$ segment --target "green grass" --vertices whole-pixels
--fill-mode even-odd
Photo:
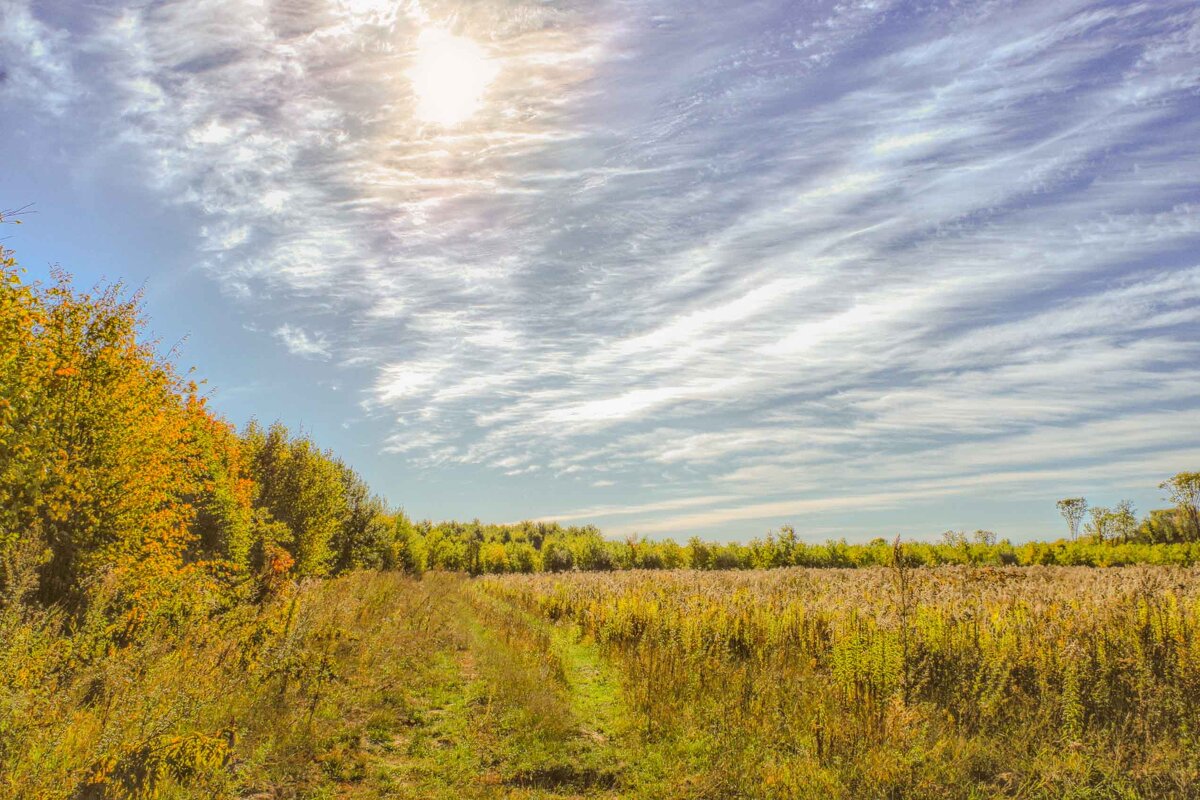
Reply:
[[[573,629],[543,623],[522,611],[475,593],[466,580],[445,584],[439,601],[446,634],[437,650],[427,655],[427,665],[402,709],[390,709],[386,703],[366,703],[358,712],[367,722],[359,727],[347,725],[343,735],[354,747],[332,747],[325,778],[314,789],[331,797],[448,800],[503,797],[530,800],[561,798],[615,798],[622,763],[619,740],[621,712],[616,676],[592,645],[583,643]],[[550,645],[546,650],[528,646],[531,641]]]

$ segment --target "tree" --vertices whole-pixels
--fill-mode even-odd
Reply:
[[[1086,513],[1088,506],[1084,497],[1062,499],[1057,502],[1057,508],[1068,524],[1071,540],[1077,539],[1080,524]]]
[[[960,549],[965,551],[969,545],[967,534],[963,531],[951,530],[943,531],[941,535],[942,544],[949,548]]]
[[[793,526],[789,524],[785,524],[780,527],[778,542],[778,547],[779,551],[778,562],[780,566],[794,566],[796,563],[796,553],[798,542],[798,537]]]
[[[153,581],[159,570],[174,571],[184,563],[195,540],[192,503],[208,494],[204,476],[212,471],[190,418],[206,414],[193,382],[185,379],[141,336],[145,324],[138,295],[127,296],[119,283],[90,293],[75,290],[67,274],[55,271],[51,285],[25,284],[7,254],[0,254],[0,445],[0,557],[22,538],[36,537],[51,553],[41,572],[39,592],[43,601],[82,600],[81,587],[91,578],[121,563],[130,568],[122,573],[140,581]]]
[[[483,573],[490,574],[501,574],[510,571],[510,565],[508,559],[508,554],[504,544],[499,541],[492,541],[484,544],[481,549],[480,556],[480,568]]]
[[[1112,533],[1114,537],[1122,541],[1130,541],[1135,540],[1139,523],[1132,501],[1122,500],[1117,506],[1113,513],[1112,528]]]
[[[549,572],[559,572],[570,571],[574,566],[574,558],[570,549],[556,537],[545,540],[542,550],[544,569]]]
[[[701,570],[712,569],[712,551],[710,547],[698,537],[694,536],[688,539],[687,550],[688,556],[687,558],[688,564],[692,569]]]
[[[1087,533],[1098,542],[1111,541],[1128,541],[1134,538],[1138,526],[1138,522],[1131,502],[1125,499],[1112,509],[1105,507],[1091,507],[1090,512],[1091,519],[1087,526]]]
[[[425,539],[412,523],[404,512],[400,511],[395,516],[393,535],[393,549],[394,554],[390,559],[389,565],[413,575],[419,576],[424,572],[427,562],[427,555]]]
[[[513,571],[523,573],[531,573],[537,571],[537,551],[526,541],[510,541],[506,546],[508,553],[508,561]]]
[[[588,533],[578,541],[575,562],[581,570],[598,571],[611,571],[617,567],[616,560],[606,541],[600,536],[598,530],[593,533]]]
[[[628,560],[628,568],[635,569],[641,565],[641,554],[639,548],[641,541],[636,533],[631,533],[626,536],[624,540],[627,549],[626,556]]]
[[[735,542],[724,546],[717,546],[712,549],[713,554],[711,564],[713,569],[721,570],[740,569],[746,565],[742,555],[742,549]]]
[[[1137,528],[1136,539],[1143,542],[1152,543],[1174,543],[1186,541],[1187,537],[1186,532],[1187,522],[1182,519],[1179,509],[1175,508],[1152,510]]]
[[[642,541],[641,548],[638,558],[637,568],[653,570],[659,569],[663,569],[666,563],[660,547],[653,543]]]
[[[475,576],[482,574],[483,570],[481,555],[484,539],[484,533],[480,521],[476,518],[467,528],[466,548],[467,560],[467,570],[470,575]]]
[[[276,422],[263,434],[256,425],[249,426],[244,442],[251,451],[251,468],[257,487],[255,505],[268,511],[273,519],[286,525],[292,534],[287,546],[295,560],[295,570],[302,575],[324,575],[334,566],[335,544],[349,513],[342,470],[330,453],[320,451],[310,439],[303,437],[292,439],[285,426]]]
[[[985,547],[994,547],[997,542],[997,536],[995,532],[983,529],[977,529],[972,536],[975,543]]]
[[[685,549],[672,539],[667,539],[658,545],[657,550],[662,560],[662,566],[666,569],[677,569],[685,566],[687,555]]]
[[[1200,538],[1200,472],[1180,472],[1168,480],[1162,483],[1159,488],[1166,491],[1170,500],[1175,504],[1181,514],[1188,524],[1188,538],[1194,540]]]
[[[252,421],[242,435],[209,409],[196,384],[148,341],[138,293],[126,293],[120,283],[80,292],[66,273],[56,270],[47,284],[25,282],[11,255],[0,246],[0,565],[23,553],[21,563],[37,563],[38,599],[81,611],[99,595],[88,588],[104,584],[108,599],[119,597],[130,614],[154,597],[167,595],[190,575],[231,575],[229,569],[268,570],[281,581],[293,567],[301,575],[383,565],[394,556],[392,522],[383,503],[353,471],[305,437],[292,437],[280,423],[266,430]]]
[[[335,463],[339,470],[346,507],[345,516],[331,544],[334,555],[333,568],[336,573],[357,569],[382,567],[388,559],[395,527],[388,517],[385,503],[379,496],[372,494],[368,485],[356,472],[338,459]]]
[[[249,566],[255,535],[253,508],[253,482],[249,475],[241,442],[233,426],[209,413],[202,399],[189,402],[187,407],[189,431],[195,449],[192,467],[198,491],[184,499],[196,510],[193,526],[197,539],[197,552],[201,557],[226,560],[243,567]]]

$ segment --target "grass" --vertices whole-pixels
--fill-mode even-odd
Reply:
[[[1200,769],[1196,748],[1200,577],[1187,570],[1140,569],[1108,571],[1033,568],[1004,571],[949,569],[913,571],[909,604],[901,614],[895,579],[888,571],[775,570],[768,573],[643,573],[486,578],[431,574],[419,581],[388,573],[361,573],[305,584],[257,609],[233,608],[156,631],[88,663],[88,624],[56,637],[51,621],[29,614],[0,621],[0,732],[0,797],[38,800],[100,798],[407,798],[429,800],[492,798],[1051,798],[1192,797]]]
[[[418,670],[404,677],[400,695],[362,694],[353,705],[330,706],[326,718],[342,717],[344,723],[317,759],[324,773],[301,792],[275,784],[269,791],[287,794],[353,798],[393,797],[429,800],[502,797],[535,800],[541,798],[614,797],[615,773],[603,739],[581,728],[574,709],[597,709],[612,702],[612,686],[603,687],[598,679],[603,674],[595,648],[570,640],[565,630],[554,630],[552,652],[525,646],[531,632],[545,633],[544,626],[525,613],[514,611],[510,624],[503,624],[507,609],[474,591],[468,580],[435,575],[425,581],[435,587],[437,621]]]
[[[1102,571],[1075,568],[943,569],[931,570],[784,570],[754,573],[639,573],[514,577],[482,581],[482,589],[545,620],[577,625],[619,671],[627,718],[640,732],[629,751],[636,754],[623,778],[629,797],[1042,797],[1192,797],[1200,775],[1200,577],[1192,570],[1138,568]]]

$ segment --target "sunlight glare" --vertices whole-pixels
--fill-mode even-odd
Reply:
[[[457,125],[472,116],[479,109],[484,91],[496,76],[497,66],[487,58],[482,48],[472,40],[452,34],[441,28],[426,28],[419,36],[412,66],[407,73],[417,98],[416,114],[421,120],[448,126]]]

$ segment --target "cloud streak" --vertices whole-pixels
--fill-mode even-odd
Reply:
[[[281,341],[290,353],[307,358],[315,358],[326,359],[330,357],[329,343],[323,334],[310,335],[301,328],[287,323],[278,327],[274,332],[274,336]]]

